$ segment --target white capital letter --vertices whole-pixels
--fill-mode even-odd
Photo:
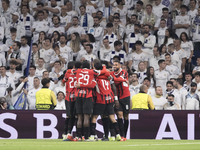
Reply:
[[[47,114],[41,113],[42,114],[36,113],[38,114],[33,114],[33,115],[37,120],[37,131],[36,138],[39,139],[58,139],[59,135],[59,134],[56,128],[55,128],[57,124],[57,119],[55,115],[51,114]],[[44,138],[44,131],[48,131],[52,133],[51,137],[48,138]],[[51,121],[49,122],[51,122],[49,126],[44,126],[44,120],[47,119]]]
[[[127,132],[127,139],[130,139],[130,131],[131,123],[130,125],[132,119],[133,120],[139,120],[139,114],[129,114],[129,126]]]
[[[187,117],[188,115],[187,119],[188,117],[187,126],[187,139],[190,140],[194,140],[195,134],[194,136],[195,132],[195,115],[193,114],[188,114]]]
[[[172,138],[176,140],[180,140],[180,136],[177,129],[176,125],[173,118],[172,114],[164,114],[162,121],[157,134],[156,139],[171,138]],[[170,132],[165,132],[165,130],[166,128],[168,123],[170,130]]]
[[[12,113],[4,113],[0,114],[0,127],[1,129],[6,131],[10,133],[10,137],[6,138],[0,137],[0,139],[17,139],[18,137],[18,133],[16,129],[11,126],[4,123],[5,118],[6,119],[9,119],[16,120],[17,115]]]

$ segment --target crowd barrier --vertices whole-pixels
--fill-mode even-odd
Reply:
[[[186,111],[182,110],[178,111],[150,111],[147,110],[143,111],[131,111],[129,115],[129,127],[127,135],[127,139],[172,139],[177,140],[186,139],[191,140],[200,139],[200,111]],[[0,139],[16,139],[21,138],[44,139],[55,139],[62,138],[62,134],[64,129],[64,123],[66,115],[64,111],[31,111],[33,110],[27,111],[18,110],[6,111],[0,110]],[[103,128],[102,123],[99,116],[97,122],[97,126],[96,130],[99,138],[103,137]],[[75,126],[73,129],[73,133],[75,133]]]

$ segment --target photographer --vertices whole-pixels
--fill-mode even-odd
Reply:
[[[3,97],[1,97],[0,100],[0,110],[7,110],[7,103],[5,98]]]

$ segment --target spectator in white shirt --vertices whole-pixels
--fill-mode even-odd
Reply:
[[[61,8],[57,5],[57,0],[51,0],[51,7],[47,6],[43,7],[44,10],[48,10],[50,13],[51,18],[53,15],[60,15],[61,12]]]
[[[196,61],[197,66],[195,66],[192,72],[193,76],[197,71],[200,71],[200,57],[198,57]]]
[[[138,82],[139,78],[138,74],[137,73],[133,73],[131,79],[132,77],[132,81],[130,82],[132,82],[130,86],[129,85],[129,90],[130,92],[134,91],[136,95],[137,93],[138,95],[140,88],[141,85],[143,85]]]
[[[28,41],[26,36],[22,36],[21,39],[21,43],[20,52],[25,54],[26,56],[25,64],[27,64],[28,58],[29,53],[30,49],[29,45],[27,43]],[[26,66],[25,65],[25,67],[26,67]]]
[[[41,89],[40,84],[40,79],[38,77],[34,77],[33,82],[33,88],[32,89],[28,91],[27,102],[29,111],[30,110],[35,110],[36,108],[35,109],[36,97],[35,96],[37,91],[38,91]]]
[[[82,47],[80,50],[81,51],[78,51],[76,59],[76,61],[80,61],[83,55],[85,55],[87,53],[86,50],[86,45],[90,43],[86,40],[83,40],[81,41]]]
[[[36,69],[36,67],[34,66],[30,66],[28,80],[27,85],[27,89],[28,91],[32,89],[34,86],[34,80]]]
[[[163,107],[166,102],[167,102],[167,99],[164,97],[163,96],[162,88],[159,86],[158,85],[155,89],[155,94],[156,95],[152,96],[152,100],[155,107],[155,110],[163,110]]]
[[[165,60],[162,60],[162,59],[158,61],[159,69],[155,71],[154,75],[155,73],[156,86],[161,86],[164,92],[166,89],[166,84],[169,79],[169,72],[165,70],[166,66]]]
[[[83,5],[82,5],[79,7],[80,11],[80,15],[81,13],[80,18],[80,26],[84,28],[86,34],[88,31],[88,29],[94,25],[93,17],[90,15],[86,13],[86,7]]]
[[[65,27],[65,31],[67,31],[71,26],[71,22],[72,18],[69,14],[68,16],[67,10],[67,6],[65,5],[63,5],[61,9],[61,16],[60,17],[61,21],[61,25]]]
[[[155,36],[150,34],[150,26],[146,24],[146,25],[143,26],[143,31],[144,29],[143,33],[144,32],[143,36],[141,36],[139,40],[141,41],[143,45],[142,50],[143,51],[147,53],[148,54],[148,58],[151,58],[153,55],[153,47],[154,47],[156,42],[156,38]]]
[[[180,105],[179,107],[179,103],[178,105],[174,100],[174,95],[173,94],[169,94],[167,99],[168,101],[168,102],[164,104],[163,109],[166,110],[181,110]]]
[[[120,18],[118,17],[114,17],[113,21],[114,29],[113,27],[114,32],[118,39],[119,40],[121,40],[119,41],[123,43],[123,39],[125,32],[124,26],[120,24]]]
[[[120,58],[120,63],[123,64],[123,63],[127,64],[128,58],[127,60],[126,52],[120,49],[122,49],[122,43],[119,41],[115,41],[114,44],[114,51],[112,51],[107,55],[106,60],[107,62],[108,60],[108,63],[112,64],[113,62],[113,57],[115,56],[119,56]]]
[[[185,81],[183,85],[186,90],[189,91],[190,91],[190,88],[192,80],[192,74],[189,72],[185,72]]]
[[[109,41],[107,38],[104,38],[103,41],[103,45],[100,50],[100,60],[106,61],[106,57],[112,50],[113,52],[113,46],[110,46]]]
[[[13,14],[12,12],[12,20],[11,22],[7,24],[6,33],[6,38],[11,38],[10,28],[11,30],[11,28],[15,28],[17,29],[16,38],[18,41],[22,38],[21,37],[25,35],[25,30],[24,23],[19,20],[19,16],[20,17],[18,12],[14,12]]]
[[[177,50],[173,52],[175,53],[179,56],[179,60],[180,62],[178,67],[179,67],[180,70],[181,68],[181,72],[182,74],[185,68],[186,60],[186,58],[187,56],[185,50],[184,51],[181,47],[181,40],[179,39],[175,39],[174,42],[175,50]]]
[[[161,0],[155,0],[155,6],[153,6],[153,12],[159,19],[162,15],[162,10],[165,6],[161,3]]]
[[[106,30],[107,32],[105,36],[104,34],[104,40],[105,38],[108,39],[110,45],[113,46],[114,46],[114,43],[117,39],[118,41],[118,38],[116,34],[114,34],[113,29],[113,24],[112,23],[108,23],[106,26]]]
[[[156,84],[154,72],[155,69],[151,66],[150,65],[147,69],[147,76],[151,81],[151,87],[154,87],[155,89],[156,85]]]
[[[64,100],[65,96],[63,92],[59,91],[57,95],[57,104],[55,108],[53,109],[58,110],[66,110],[65,103],[65,98]]]
[[[2,16],[5,17],[6,21],[7,24],[11,22],[12,21],[12,17],[11,13],[15,11],[13,10],[9,7],[10,3],[10,1],[8,0],[2,0],[1,3],[2,4],[1,13]]]
[[[52,17],[53,27],[50,27],[48,33],[48,37],[51,37],[53,32],[56,31],[57,31],[61,34],[64,34],[65,32],[65,28],[64,27],[60,25],[60,17],[56,15],[55,15]]]
[[[165,19],[161,19],[160,22],[160,26],[157,31],[155,31],[156,36],[157,34],[157,42],[159,46],[164,42],[166,29],[167,29],[166,24],[166,20]]]
[[[16,70],[16,68],[18,64],[15,60],[12,60],[8,63],[10,64],[10,68],[6,73],[6,75],[10,77],[10,79],[11,77],[15,85],[17,83],[19,79],[22,75],[23,74],[18,73]]]
[[[139,62],[144,61],[145,65],[145,68],[147,68],[148,57],[146,53],[141,50],[142,48],[142,42],[140,41],[136,41],[135,46],[135,50],[136,48],[135,52],[132,53],[128,55],[129,64],[128,62],[128,64],[130,69],[134,70],[138,70],[138,66]]]
[[[147,77],[145,77],[143,81],[143,85],[146,85],[148,89],[148,90],[147,94],[151,96],[155,96],[155,88],[153,87],[151,87],[151,83],[149,78]]]
[[[192,65],[191,61],[192,63],[193,51],[194,49],[192,41],[190,41],[188,36],[187,33],[183,32],[182,32],[180,36],[181,44],[181,48],[185,50],[186,56],[186,64],[185,69],[186,73],[188,71],[192,71]]]
[[[95,8],[91,5],[87,4],[88,2],[88,0],[80,0],[80,5],[78,6],[83,5],[86,7],[86,13],[92,16],[93,17],[97,16],[96,15],[96,11]],[[80,16],[80,10],[78,9],[76,10],[79,16]]]
[[[45,61],[45,67],[47,70],[51,70],[50,61],[51,61],[51,57],[54,53],[54,51],[51,47],[52,43],[51,45],[51,39],[47,38],[45,38],[45,42],[44,46],[46,46],[44,48],[40,50],[40,57],[44,59]]]
[[[67,33],[67,37],[69,40],[71,36],[70,35],[76,32],[78,32],[80,37],[82,38],[80,39],[85,39],[85,33],[86,35],[85,31],[83,27],[79,26],[79,18],[76,16],[74,16],[72,20],[72,26],[68,29]],[[92,19],[93,21],[93,18]]]
[[[33,25],[34,19],[35,18],[31,17],[33,16],[28,13],[29,9],[29,5],[22,5],[22,16],[21,14],[20,19],[24,24],[25,30],[25,34],[27,37],[29,46],[31,43],[32,34],[31,30]]]
[[[149,66],[152,66],[154,69],[155,70],[159,69],[158,62],[158,61],[162,59],[161,55],[160,54],[159,48],[156,46],[154,46],[153,53],[153,57],[150,58],[149,62]]]
[[[197,1],[195,0],[190,0],[190,5],[189,3],[190,11],[188,11],[188,15],[189,15],[191,19],[190,18],[191,22],[195,17],[198,12],[198,8],[197,10],[196,7]]]
[[[200,72],[197,71],[194,75],[195,77],[195,81],[197,84],[197,88],[196,92],[199,93],[200,91]]]
[[[15,88],[14,84],[13,79],[6,75],[6,67],[5,66],[1,66],[0,69],[0,97],[4,97],[6,94],[6,90],[8,87],[12,87],[14,89]]]
[[[33,42],[36,42],[39,38],[39,34],[41,31],[45,31],[43,32],[47,33],[49,29],[48,22],[44,20],[44,12],[42,11],[38,11],[38,16],[37,14],[38,18],[38,21],[34,22],[32,28],[33,38]]]
[[[43,74],[44,73],[42,72],[47,71],[44,67],[44,63],[45,63],[43,58],[39,58],[38,61],[38,65],[36,69],[35,76],[39,78],[41,81]]]
[[[186,95],[185,100],[185,109],[188,110],[199,110],[199,100],[200,102],[199,98],[199,94],[196,93],[197,88],[197,84],[194,82],[191,83],[191,88],[190,92]]]
[[[39,49],[37,44],[35,43],[33,43],[32,46],[32,52],[30,60],[31,61],[30,64],[36,66],[37,68],[38,64],[38,60],[40,57]]]
[[[133,73],[137,73],[139,77],[139,81],[138,79],[139,83],[141,83],[142,84],[145,77],[146,79],[146,69],[145,62],[141,61],[142,62],[139,62],[138,66],[138,70],[137,70]]]
[[[183,5],[182,4],[180,8],[181,12],[181,15],[176,17],[175,23],[174,28],[175,26],[177,36],[180,37],[180,34],[183,32],[187,32],[185,33],[189,34],[190,22],[190,18],[187,14],[187,12],[186,14],[188,8],[186,7],[188,6]]]
[[[83,54],[83,58],[86,58],[84,59],[90,62],[92,62],[95,58],[96,60],[97,56],[93,54],[93,46],[91,44],[87,44],[85,48],[86,48],[86,52],[87,52],[84,56]]]
[[[166,45],[168,47],[169,44],[173,44],[174,39],[173,38],[173,31],[170,29],[166,29],[165,32],[165,37],[162,44]]]

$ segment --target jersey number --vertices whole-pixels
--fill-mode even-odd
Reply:
[[[89,75],[80,74],[81,76],[78,81],[79,81],[80,84],[88,85],[89,81]],[[81,82],[82,78],[84,81],[84,83]],[[86,83],[85,84],[85,82],[86,82]]]
[[[104,80],[100,80],[102,81],[103,88],[106,90],[109,90],[109,85],[108,81]]]
[[[70,82],[69,83],[70,88],[74,88],[74,78],[70,77],[69,78]]]

